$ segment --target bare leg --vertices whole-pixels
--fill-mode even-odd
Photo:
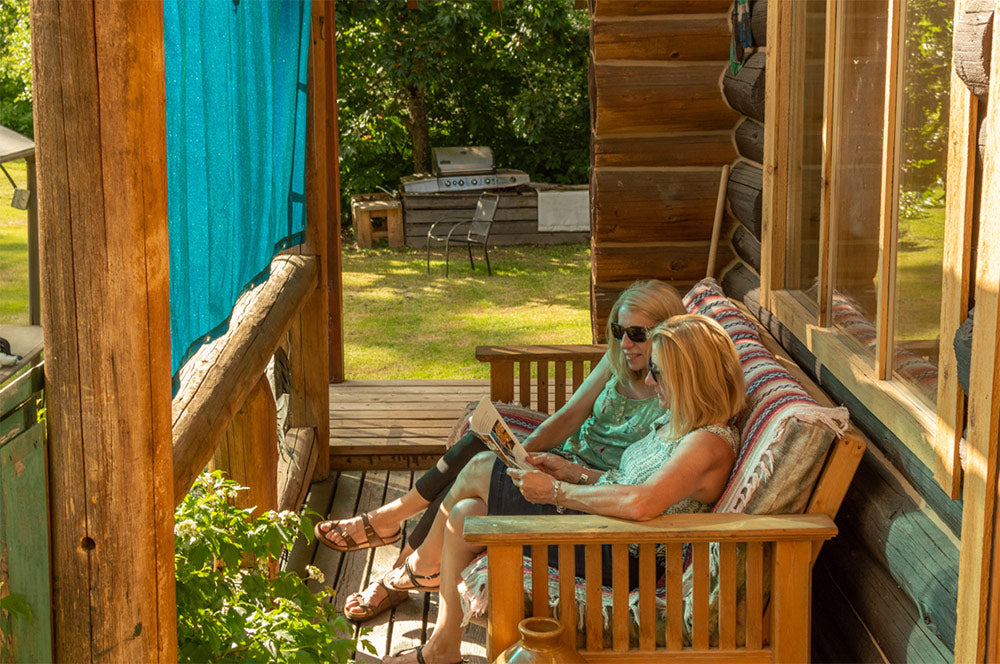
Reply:
[[[371,526],[380,537],[390,537],[398,531],[400,523],[426,508],[429,502],[418,493],[416,489],[412,489],[401,497],[386,504],[369,513]],[[339,545],[345,545],[345,540],[333,525],[338,525],[356,542],[364,542],[366,537],[361,517],[354,517],[337,521],[324,521],[319,524],[319,529],[325,539],[332,543]]]
[[[451,489],[443,501],[432,526],[424,540],[408,558],[410,568],[415,574],[430,575],[439,571],[441,567],[441,557],[450,512],[458,502],[464,499],[477,499],[485,505],[489,494],[489,484],[496,455],[491,452],[485,452],[476,455],[465,467],[457,477]],[[390,586],[398,584],[405,585],[399,564],[396,568],[388,573],[386,579]]]
[[[433,633],[421,650],[421,654],[426,664],[448,664],[461,661],[462,611],[458,586],[462,570],[482,551],[482,547],[468,544],[462,535],[465,517],[483,515],[487,513],[486,503],[483,499],[471,498],[461,500],[450,507],[443,538],[444,546],[441,561],[441,586],[438,615]],[[383,660],[392,664],[405,664],[418,661],[414,652],[410,651],[403,655]]]

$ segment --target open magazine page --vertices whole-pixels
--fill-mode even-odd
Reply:
[[[488,397],[484,396],[479,403],[470,420],[470,430],[488,446],[507,466],[517,468],[529,470],[534,468],[526,459],[527,452],[510,430]]]

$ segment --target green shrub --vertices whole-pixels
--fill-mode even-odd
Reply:
[[[175,530],[179,660],[183,662],[249,662],[253,661],[346,662],[356,646],[348,620],[336,614],[333,604],[324,600],[332,594],[328,588],[314,594],[298,575],[284,570],[271,578],[268,566],[301,534],[312,539],[311,519],[288,512],[269,512],[256,518],[228,503],[242,488],[217,473],[203,473],[176,511]],[[309,575],[322,583],[322,573],[312,567]]]

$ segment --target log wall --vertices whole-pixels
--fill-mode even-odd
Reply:
[[[732,134],[739,117],[723,100],[719,81],[729,56],[729,0],[665,0],[657,1],[591,0],[591,79],[592,135],[591,166],[592,319],[595,340],[600,338],[610,306],[621,290],[636,278],[659,278],[682,290],[705,275],[721,168],[736,157]],[[722,250],[716,264],[725,265],[733,255],[728,246]],[[727,230],[734,222],[728,213],[724,221]]]
[[[727,73],[724,83],[727,98],[747,116],[734,134],[741,161],[734,166],[728,189],[729,206],[739,222],[729,240],[737,257],[726,270],[720,282],[728,295],[745,303],[770,329],[790,353],[835,400],[849,407],[854,421],[874,443],[866,453],[836,520],[841,533],[823,547],[814,571],[813,624],[813,662],[952,661],[956,642],[956,615],[962,503],[949,498],[924,465],[786,329],[760,305],[761,234],[760,169],[763,153],[763,118],[764,78],[766,58],[760,12],[766,14],[766,0],[756,0],[751,7],[757,51],[738,75]]]

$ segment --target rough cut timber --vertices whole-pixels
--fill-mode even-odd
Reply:
[[[591,302],[594,339],[602,338],[608,310],[615,297],[635,278],[659,277],[682,290],[704,275],[719,184],[719,169],[737,157],[731,133],[740,116],[726,105],[719,88],[720,76],[729,59],[729,3],[715,0],[594,0],[592,4],[591,88],[592,130],[591,192],[592,264]],[[729,215],[724,220],[724,233],[736,222]]]
[[[742,161],[733,167],[730,176],[727,192],[727,198],[733,215],[760,241],[761,235],[762,213],[762,168]]]
[[[992,0],[971,0],[954,29],[953,58],[956,73],[977,97],[986,100],[989,92],[989,75],[994,15],[994,4]]]
[[[696,62],[716,59],[729,45],[727,16],[718,14],[698,14],[675,16],[652,16],[632,25],[623,25],[623,22],[634,23],[630,20],[619,17],[595,19],[592,28],[593,43],[596,59],[601,60],[655,60],[659,61]]]
[[[732,245],[738,257],[752,268],[756,273],[760,273],[761,243],[753,234],[742,225],[736,225],[732,237]]]
[[[730,69],[726,69],[723,81],[723,92],[726,100],[732,108],[747,116],[759,121],[764,122],[765,62],[766,58],[764,52],[757,52],[750,57],[737,74],[733,75]]]
[[[758,164],[763,164],[764,144],[764,130],[763,125],[749,118],[745,118],[738,126],[735,131],[735,141],[738,151],[741,156]]]
[[[750,4],[751,28],[754,46],[758,47],[762,47],[766,46],[767,5],[767,0],[751,0]]]
[[[727,296],[735,300],[743,302],[750,306],[751,302],[746,301],[749,294],[753,291],[758,292],[756,306],[750,309],[759,308],[759,296],[760,278],[758,273],[741,261],[737,261],[723,275],[720,285]]]

